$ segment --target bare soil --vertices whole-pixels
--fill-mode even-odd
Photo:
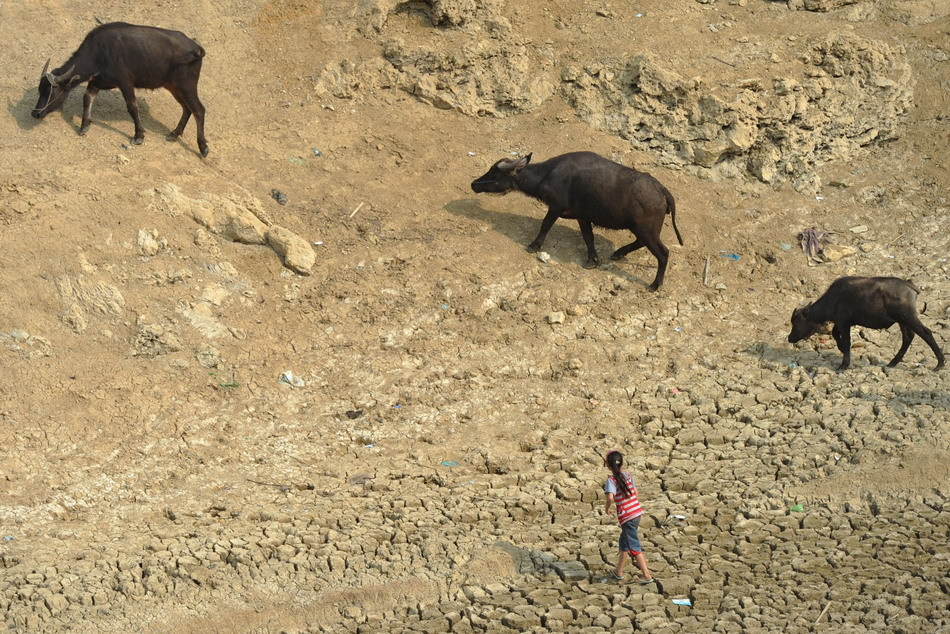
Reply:
[[[0,156],[0,612],[11,631],[193,632],[430,631],[936,631],[950,627],[950,383],[919,338],[898,368],[885,367],[899,346],[899,333],[855,329],[853,369],[836,373],[840,357],[829,335],[787,344],[789,314],[841,275],[896,275],[919,285],[922,319],[946,351],[950,333],[950,176],[950,9],[938,1],[619,1],[516,3],[486,0],[328,2],[245,0],[175,2],[1,0],[0,31],[6,49]],[[684,247],[664,228],[671,255],[664,288],[650,294],[656,261],[641,250],[613,263],[606,256],[632,237],[595,228],[602,267],[589,271],[577,224],[560,220],[544,244],[547,262],[525,251],[545,210],[525,196],[475,197],[468,184],[500,158],[532,153],[534,162],[574,150],[591,150],[654,175],[674,193]],[[177,143],[163,140],[181,112],[167,91],[139,91],[147,142],[131,146],[132,124],[118,91],[99,94],[89,133],[80,138],[81,89],[42,122],[32,119],[39,70],[65,61],[97,19],[179,28],[207,49],[200,86],[211,156],[198,156],[193,122]],[[646,510],[641,536],[658,588],[603,581],[616,558],[617,526],[602,510],[603,452],[624,451]],[[814,226],[850,254],[834,262],[810,263],[796,236]],[[275,246],[279,234],[306,248],[301,266]],[[234,224],[260,231],[259,241],[234,241]],[[201,215],[227,214],[228,231]]]

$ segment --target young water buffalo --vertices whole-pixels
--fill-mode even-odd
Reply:
[[[794,310],[791,317],[792,329],[788,337],[791,344],[812,336],[823,323],[834,322],[832,333],[838,348],[844,355],[839,370],[848,369],[851,359],[851,347],[850,330],[853,325],[876,329],[887,329],[896,322],[901,328],[902,344],[897,354],[888,365],[892,368],[902,360],[915,334],[920,335],[933,351],[938,361],[935,370],[940,370],[945,364],[944,354],[938,346],[931,331],[920,322],[916,308],[916,298],[920,290],[910,281],[892,277],[843,277],[833,282],[821,298],[803,307]]]
[[[84,82],[89,82],[83,98],[83,112],[79,135],[85,134],[90,126],[92,103],[100,90],[119,88],[135,125],[133,144],[141,144],[144,139],[144,130],[139,117],[134,88],[167,89],[181,105],[183,112],[178,125],[166,138],[172,142],[181,135],[192,114],[195,118],[197,127],[197,142],[202,156],[207,156],[209,149],[204,134],[205,109],[198,97],[197,86],[205,51],[202,47],[179,31],[116,22],[101,25],[92,30],[64,65],[48,73],[49,59],[41,74],[38,91],[39,97],[31,116],[38,119],[61,107],[70,91]]]
[[[683,242],[675,222],[675,202],[669,191],[652,176],[621,165],[591,152],[576,152],[557,156],[541,163],[530,165],[531,155],[515,160],[500,160],[485,174],[471,183],[474,192],[504,194],[516,190],[546,203],[548,210],[538,235],[527,249],[532,252],[539,250],[548,232],[559,217],[577,219],[587,247],[588,260],[585,266],[591,268],[600,264],[593,242],[592,225],[613,229],[628,229],[635,235],[635,241],[616,250],[610,257],[615,260],[645,246],[658,260],[658,271],[649,289],[655,291],[662,284],[668,260],[668,249],[659,238],[666,214],[670,214],[674,230],[681,246]]]

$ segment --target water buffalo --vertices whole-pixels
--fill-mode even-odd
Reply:
[[[616,250],[610,257],[615,260],[645,246],[658,260],[658,271],[649,289],[655,292],[662,284],[668,260],[668,250],[659,237],[666,214],[670,214],[674,230],[681,246],[683,242],[675,222],[675,202],[669,191],[651,175],[637,171],[590,152],[575,152],[557,156],[537,164],[530,164],[531,155],[512,160],[502,159],[495,163],[488,172],[471,183],[474,192],[503,194],[516,190],[546,203],[548,210],[538,235],[527,249],[532,252],[539,250],[548,232],[559,217],[576,219],[587,247],[588,256],[587,269],[600,264],[593,242],[592,225],[613,229],[628,229],[635,235],[635,241]]]
[[[40,120],[50,112],[61,107],[70,91],[84,82],[89,82],[83,97],[83,110],[80,134],[85,134],[90,127],[92,103],[100,90],[119,88],[135,125],[133,144],[141,144],[144,139],[134,88],[167,89],[181,105],[183,112],[178,125],[166,138],[172,142],[181,136],[190,117],[194,115],[197,126],[197,142],[202,156],[208,156],[209,149],[204,134],[205,108],[198,97],[197,86],[205,51],[202,47],[179,31],[115,22],[96,26],[85,38],[80,46],[63,65],[49,73],[50,59],[46,62],[39,81],[39,98],[31,116]]]
[[[933,351],[937,358],[936,370],[941,370],[946,360],[931,331],[920,322],[916,308],[917,295],[920,291],[911,281],[893,277],[843,277],[833,282],[822,296],[814,302],[793,311],[791,319],[792,328],[787,340],[792,344],[811,336],[825,323],[834,322],[832,333],[838,348],[844,355],[839,370],[848,369],[851,359],[851,345],[850,330],[853,325],[874,329],[887,329],[895,323],[899,324],[902,336],[902,344],[897,354],[888,365],[894,367],[902,360],[915,335],[920,335]]]

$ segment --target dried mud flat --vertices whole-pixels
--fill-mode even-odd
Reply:
[[[839,355],[826,336],[795,347],[785,343],[789,313],[843,274],[898,275],[920,285],[922,318],[946,350],[950,331],[948,179],[950,22],[943,2],[795,0],[502,3],[494,0],[369,1],[358,3],[245,0],[160,4],[0,1],[0,31],[7,45],[7,116],[0,119],[0,290],[0,613],[12,631],[335,631],[936,631],[950,627],[950,374],[933,372],[934,356],[918,339],[898,368],[883,368],[899,345],[897,332],[856,331],[853,369],[837,374]],[[547,262],[525,252],[543,211],[524,196],[474,197],[467,184],[500,157],[533,152],[535,160],[586,148],[654,174],[674,192],[685,247],[673,247],[665,287],[648,294],[656,263],[644,253],[588,271],[577,226],[561,220],[547,238]],[[147,143],[130,147],[131,123],[118,94],[100,94],[89,135],[77,137],[81,95],[39,124],[29,117],[43,61],[63,62],[97,18],[180,28],[208,49],[200,90],[208,112],[209,159],[198,158],[192,126],[177,144],[161,140],[180,114],[167,93],[140,93]],[[602,452],[613,447],[628,454],[647,512],[641,531],[658,588],[603,582],[614,560],[617,527],[601,513]],[[832,233],[838,260],[810,266],[795,236],[808,226]],[[594,230],[601,255],[628,241],[626,234]]]

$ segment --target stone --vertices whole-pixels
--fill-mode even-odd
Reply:
[[[555,562],[552,567],[561,579],[566,582],[573,581],[588,580],[588,571],[580,562],[574,561],[568,562]]]
[[[852,255],[856,253],[857,249],[853,246],[829,244],[824,246],[821,255],[823,262],[835,262]]]
[[[267,232],[267,242],[281,258],[285,266],[302,275],[310,275],[316,260],[316,255],[313,249],[307,241],[291,231],[278,225],[272,225]]]

